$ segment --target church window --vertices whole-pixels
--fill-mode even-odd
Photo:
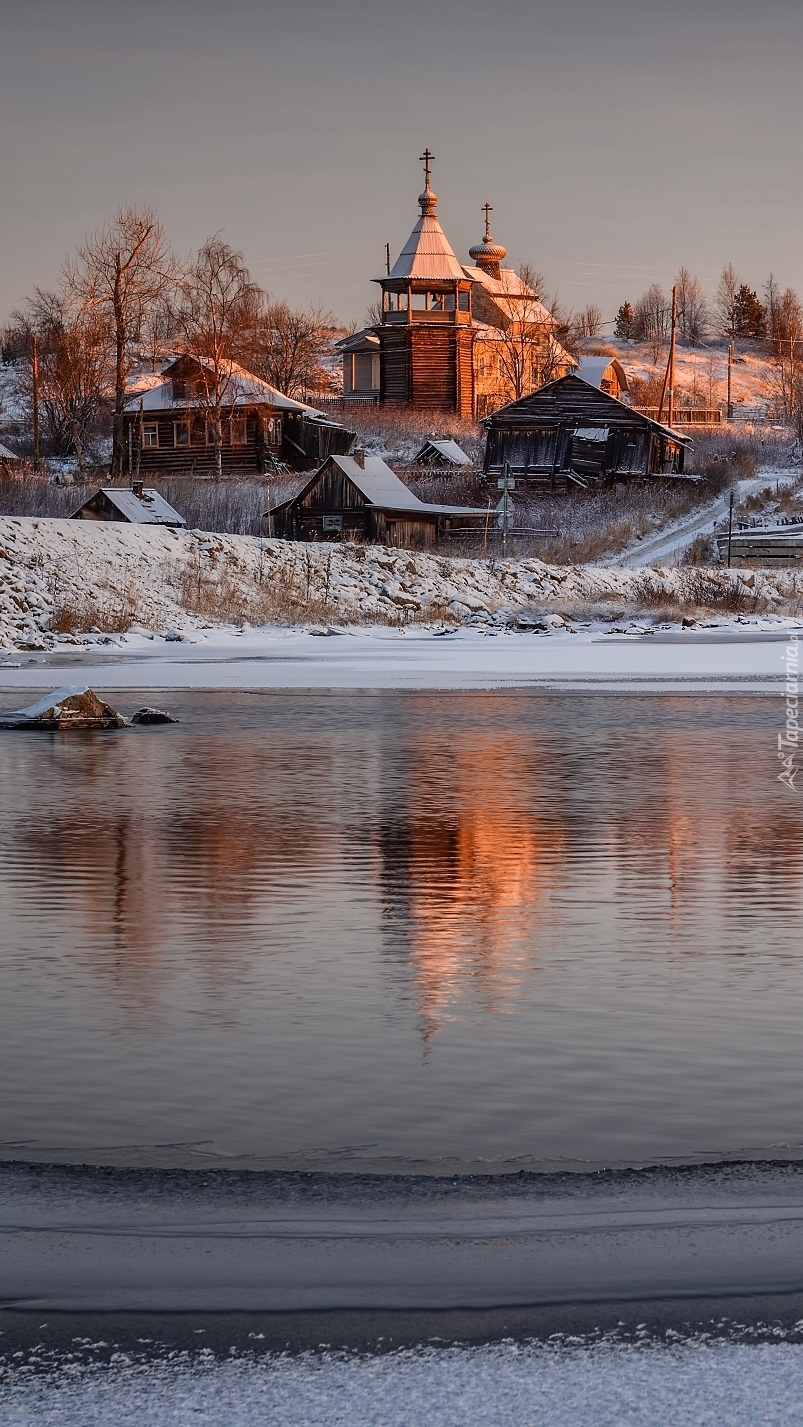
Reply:
[[[458,295],[458,307],[461,312],[468,312],[470,309],[470,293],[467,291],[460,291]]]

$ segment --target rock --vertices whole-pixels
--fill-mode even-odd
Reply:
[[[697,622],[694,618],[687,617],[683,617],[681,624],[681,628],[691,628],[696,626]]]
[[[172,723],[176,723],[180,721],[164,711],[148,707],[143,707],[135,712],[131,720],[131,724],[139,724],[150,725]]]
[[[169,628],[165,633],[164,638],[166,642],[185,642],[185,636],[179,631],[173,628]]]
[[[126,720],[88,688],[64,687],[53,692],[27,708],[0,715],[0,728],[31,728],[44,730],[120,728],[126,726]]]

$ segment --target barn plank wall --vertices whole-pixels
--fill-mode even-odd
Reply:
[[[577,377],[567,376],[499,410],[486,420],[487,435],[484,470],[487,477],[498,474],[506,460],[515,475],[551,489],[562,489],[566,483],[566,473],[573,472],[591,476],[643,476],[684,471],[684,445],[652,421]],[[574,435],[582,427],[608,428],[608,437],[604,445]]]

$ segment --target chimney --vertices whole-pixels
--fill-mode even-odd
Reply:
[[[365,468],[365,463],[366,453],[364,448],[355,448],[352,453],[352,457],[360,468],[364,470]]]
[[[134,480],[132,483],[132,491],[138,499],[142,500],[144,491],[144,482],[140,480]]]

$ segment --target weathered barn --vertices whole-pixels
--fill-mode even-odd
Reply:
[[[70,519],[157,525],[180,528],[186,527],[186,521],[156,490],[145,488],[142,482],[134,481],[131,487],[113,487],[101,488],[85,501],[72,515]]]
[[[424,548],[433,546],[439,539],[463,530],[480,528],[489,519],[487,510],[424,503],[417,498],[382,459],[359,454],[355,457],[332,455],[296,495],[267,512],[272,533],[284,539],[309,540],[357,538],[403,548]]]
[[[566,490],[570,485],[585,486],[637,477],[682,475],[687,437],[643,415],[574,374],[569,374],[506,406],[485,419],[487,434],[484,470],[487,477],[498,476],[507,461],[515,478],[552,491]]]
[[[225,474],[264,474],[280,465],[306,469],[332,452],[348,451],[355,435],[315,409],[286,396],[236,364],[227,373],[222,399],[222,467]],[[160,382],[130,396],[124,415],[126,449],[131,474],[211,474],[216,468],[215,428],[208,394],[212,379],[206,363],[185,354],[169,364],[161,374]]]

